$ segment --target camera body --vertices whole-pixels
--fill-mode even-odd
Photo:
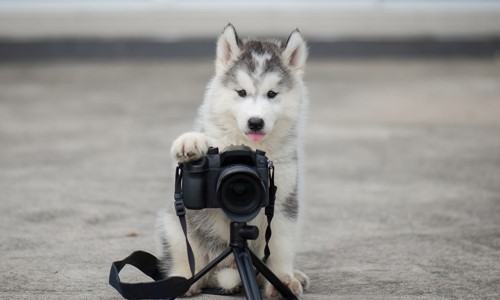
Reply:
[[[259,150],[253,151],[250,147],[243,146],[230,146],[219,152],[218,148],[209,148],[206,155],[199,160],[183,164],[182,192],[185,206],[190,209],[221,208],[231,220],[238,222],[246,222],[254,218],[259,212],[262,207],[266,207],[269,202],[269,161],[264,152]]]

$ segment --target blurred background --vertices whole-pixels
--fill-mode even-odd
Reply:
[[[147,58],[156,57],[209,56],[213,54],[213,40],[227,22],[231,22],[246,35],[262,37],[283,36],[297,26],[314,46],[317,42],[322,47],[313,47],[312,57],[394,55],[472,55],[491,56],[498,47],[500,1],[492,0],[424,0],[420,1],[404,0],[358,0],[268,1],[136,0],[72,1],[54,0],[27,0],[17,1],[1,0],[0,5],[0,36],[2,43],[0,58],[47,57],[127,57],[134,56]],[[179,43],[193,44],[189,48]]]
[[[500,0],[355,0],[235,1],[169,0],[0,0],[0,299],[120,299],[107,283],[110,263],[140,249],[157,254],[154,231],[157,212],[172,202],[173,164],[169,156],[170,145],[177,136],[191,128],[206,85],[214,71],[215,40],[228,22],[233,23],[241,37],[278,38],[284,41],[292,30],[299,28],[309,44],[310,54],[305,79],[312,100],[305,135],[305,198],[296,266],[310,276],[312,284],[303,299],[499,299],[500,283]],[[123,281],[148,280],[136,272],[125,269]],[[196,299],[218,299],[208,295]]]

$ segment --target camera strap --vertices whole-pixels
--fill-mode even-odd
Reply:
[[[136,251],[121,261],[112,262],[109,279],[109,284],[113,287],[126,299],[174,299],[183,295],[187,292],[194,281],[195,267],[195,261],[192,249],[187,238],[187,231],[186,212],[184,204],[181,186],[183,168],[179,165],[176,170],[174,198],[175,209],[181,225],[185,238],[189,263],[192,276],[191,278],[177,277],[172,277],[164,278],[159,268],[160,260],[151,254],[143,251]],[[155,280],[151,282],[131,283],[125,283],[120,280],[119,273],[126,264],[134,266],[145,274]]]
[[[164,278],[159,268],[160,260],[151,254],[143,251],[135,251],[123,260],[113,262],[111,268],[109,278],[109,284],[118,291],[123,298],[128,299],[162,299],[171,300],[184,295],[195,281],[195,258],[187,236],[186,208],[183,201],[182,188],[182,179],[183,171],[182,166],[180,163],[176,170],[174,198],[174,202],[176,213],[178,217],[185,237],[189,265],[192,274],[192,278],[177,277],[179,276]],[[271,160],[269,162],[269,176],[270,180],[269,197],[269,204],[265,209],[268,223],[265,234],[265,246],[263,262],[266,263],[270,255],[269,242],[272,234],[271,229],[271,223],[274,213],[275,197],[277,189],[274,183],[274,167]],[[119,276],[120,271],[128,264],[135,267],[154,280],[151,282],[130,283],[122,282]],[[206,291],[218,295],[228,295],[219,291]]]
[[[269,203],[265,210],[265,214],[267,217],[267,222],[268,222],[265,234],[265,244],[264,255],[263,260],[262,258],[263,263],[267,263],[271,253],[270,254],[269,242],[271,238],[272,233],[271,228],[271,222],[273,218],[274,214],[274,210],[275,200],[277,188],[274,182],[274,167],[273,163],[270,159],[268,162],[269,170],[270,185],[269,190]]]
[[[114,262],[111,267],[109,279],[109,284],[113,287],[126,299],[165,299],[169,300],[174,299],[183,295],[187,292],[192,284],[192,278],[187,279],[182,277],[174,277],[164,278],[158,268],[160,261],[153,255],[143,251],[135,251],[123,260]],[[120,280],[119,273],[126,264],[134,266],[145,274],[155,280],[151,282],[127,283]]]
[[[179,219],[185,238],[189,264],[192,275],[193,278],[195,274],[195,262],[194,255],[192,249],[188,240],[187,229],[186,215],[186,211],[183,199],[182,188],[181,184],[182,180],[183,171],[182,164],[179,164],[176,168],[175,188],[174,192],[175,206],[176,213]]]

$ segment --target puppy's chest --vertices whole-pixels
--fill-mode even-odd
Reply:
[[[276,201],[280,201],[285,198],[291,193],[296,192],[299,178],[299,170],[297,161],[290,161],[284,162],[276,161],[274,164],[274,168],[275,184],[278,188],[276,197]]]

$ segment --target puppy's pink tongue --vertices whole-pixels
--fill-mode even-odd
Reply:
[[[264,139],[264,134],[256,133],[248,133],[247,135],[250,140],[255,142],[259,142]]]

